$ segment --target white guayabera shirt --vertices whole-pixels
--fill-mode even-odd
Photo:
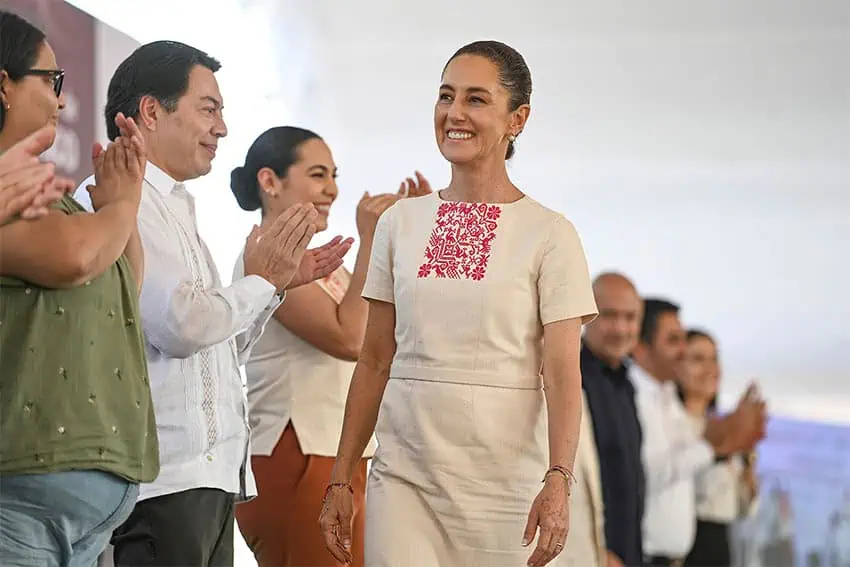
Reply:
[[[200,488],[216,488],[245,499],[256,495],[256,487],[250,465],[250,435],[245,394],[239,370],[281,300],[272,284],[257,276],[248,276],[223,287],[211,255],[198,234],[193,198],[182,183],[176,182],[155,165],[148,162],[138,216],[139,230],[145,252],[145,272],[140,304],[146,344],[146,352],[160,445],[161,473],[155,481],[141,486],[139,500]],[[90,177],[79,186],[75,198],[91,211],[91,203],[85,187],[94,182]]]

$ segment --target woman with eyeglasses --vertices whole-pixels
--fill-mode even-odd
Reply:
[[[53,50],[45,40],[42,32],[16,15],[8,12],[2,12],[3,24],[2,103],[0,107],[0,147],[9,146],[8,140],[15,138],[21,131],[33,131],[47,124],[58,125],[59,113],[66,106],[62,90],[64,79],[64,70],[58,68]],[[23,43],[14,46],[10,45],[17,31]],[[10,50],[5,49],[8,43]]]
[[[139,483],[153,480],[159,472],[158,449],[137,301],[143,270],[143,254],[135,229],[146,157],[136,124],[120,115],[115,122],[123,134],[105,149],[96,144],[92,151],[96,185],[89,188],[96,213],[88,213],[68,194],[45,210],[10,216],[0,227],[0,451],[0,565],[92,566],[108,543],[112,531],[126,519],[135,504]],[[20,152],[18,143],[56,124],[63,104],[61,89],[64,76],[43,33],[20,16],[0,10],[0,154]]]

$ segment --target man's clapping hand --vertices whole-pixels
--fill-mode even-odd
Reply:
[[[146,164],[145,148],[141,134],[133,120],[120,113],[116,116],[115,122],[121,134],[104,149],[99,143],[95,143],[92,149],[92,158],[95,174],[95,185],[85,187],[90,194],[92,205],[95,211],[108,204],[120,201],[126,201],[137,207],[141,197],[141,190]]]
[[[286,210],[265,229],[255,226],[246,242],[244,257],[245,275],[260,275],[279,290],[297,287],[329,275],[341,266],[345,255],[351,247],[353,240],[336,237],[328,243],[315,249],[307,250],[307,246],[316,232],[317,212],[312,204],[297,204]]]
[[[734,412],[724,417],[709,419],[705,432],[705,438],[711,444],[718,455],[722,456],[751,451],[759,441],[763,439],[766,432],[767,412],[766,403],[756,395],[757,387],[753,383],[741,398]]]
[[[340,236],[336,236],[329,242],[316,248],[306,250],[295,274],[286,289],[291,289],[328,276],[342,266],[345,256],[353,244],[353,238],[344,239]]]

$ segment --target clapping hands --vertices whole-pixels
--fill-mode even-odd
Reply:
[[[104,149],[98,142],[94,144],[92,150],[92,158],[95,174],[95,184],[85,187],[90,195],[93,208],[96,211],[108,204],[124,200],[138,206],[141,196],[141,189],[147,161],[143,139],[139,130],[132,118],[127,118],[120,112],[114,120],[119,129],[120,135]]]
[[[265,228],[255,226],[246,242],[244,257],[245,275],[260,275],[279,290],[290,289],[297,287],[329,275],[341,266],[345,255],[351,247],[353,240],[338,236],[326,244],[317,248],[308,250],[307,246],[317,230],[316,222],[317,212],[312,204],[296,204],[285,211]]]
[[[49,206],[74,188],[73,181],[57,175],[54,164],[39,162],[39,156],[53,145],[56,132],[54,126],[46,126],[27,137],[0,156],[0,225],[17,215],[24,219],[36,219],[46,214]]]
[[[759,441],[765,438],[767,418],[767,409],[765,401],[759,396],[757,386],[753,383],[748,388],[731,414],[721,418],[710,419],[706,427],[705,437],[713,446],[717,454],[722,456],[751,451]]]

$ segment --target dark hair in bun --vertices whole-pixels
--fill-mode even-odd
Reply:
[[[313,139],[322,139],[315,132],[292,126],[282,126],[269,129],[260,135],[253,143],[247,153],[245,165],[234,168],[231,173],[231,189],[240,207],[247,211],[252,211],[262,208],[262,203],[257,175],[261,168],[270,168],[280,177],[286,177],[289,168],[299,160],[298,151],[303,142]]]

